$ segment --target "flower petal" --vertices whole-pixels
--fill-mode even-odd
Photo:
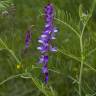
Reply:
[[[44,34],[40,36],[42,37],[40,38],[46,38],[48,36]]]
[[[54,34],[55,33],[59,31],[58,30],[55,26],[53,29]]]
[[[42,47],[41,46],[36,48],[39,50],[42,50]]]
[[[46,65],[45,64],[42,68],[42,73],[45,73],[43,74],[48,73],[48,69]]]
[[[55,52],[57,52],[57,47],[54,47],[50,46],[50,51]]]
[[[46,55],[47,56],[41,55],[39,62],[40,63],[47,64],[48,62],[48,56]]]
[[[38,40],[39,43],[44,43],[44,41],[42,40]]]

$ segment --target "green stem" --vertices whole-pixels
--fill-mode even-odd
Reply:
[[[79,81],[79,96],[82,96],[82,89],[81,91],[82,83],[82,77],[83,69],[84,61],[85,57],[84,56],[83,43],[83,36],[85,28],[88,22],[92,15],[94,7],[93,9],[92,7],[92,10],[87,20],[83,26],[83,28],[81,32],[80,39],[80,43],[81,55],[81,64],[80,68]]]
[[[18,77],[22,75],[23,74],[16,74],[18,75],[14,75],[9,77],[1,82],[0,81],[0,86],[4,84],[6,82],[13,79]]]
[[[17,62],[19,64],[21,64],[20,60],[16,57],[15,53],[10,49],[7,50],[10,52],[10,53],[14,58]]]
[[[82,89],[81,91],[82,83],[82,77],[83,69],[84,61],[84,57],[83,52],[84,54],[83,49],[83,43],[82,36],[83,36],[82,34],[80,38],[80,42],[81,54],[81,64],[80,68],[79,81],[79,95],[82,96]]]
[[[60,49],[58,49],[58,52],[62,53],[62,54],[71,58],[79,62],[81,62],[81,59],[77,57],[72,54],[70,54],[66,53],[66,50],[64,50],[64,52]],[[84,61],[84,65],[89,68],[95,72],[96,72],[96,69],[90,66],[92,64],[89,64],[85,62]]]
[[[13,51],[9,48],[8,47],[3,41],[0,37],[0,43],[6,48],[3,48],[9,51],[7,52],[11,52],[10,53],[19,65],[20,64],[21,64],[20,60],[19,60]]]
[[[80,34],[76,31],[78,30],[75,30],[72,26],[65,22],[57,18],[54,19],[60,22],[69,28],[79,37],[80,37]]]

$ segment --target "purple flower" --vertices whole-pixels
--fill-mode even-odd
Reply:
[[[52,52],[56,52],[57,51],[57,47],[54,47],[50,46],[50,51]]]
[[[41,55],[39,63],[47,64],[48,62],[48,56],[47,55],[43,56],[45,55]]]
[[[40,44],[40,46],[36,48],[41,52],[41,56],[39,62],[40,63],[44,64],[43,65],[42,70],[43,75],[44,73],[45,78],[44,82],[45,81],[46,84],[48,81],[48,53],[49,51],[54,52],[58,51],[57,50],[57,48],[56,47],[52,47],[51,43],[53,39],[56,39],[55,34],[57,32],[58,32],[57,28],[53,26],[54,12],[53,13],[54,9],[53,11],[53,5],[51,4],[47,4],[47,7],[46,5],[44,9],[45,15],[45,26],[41,36],[39,37],[38,41]]]
[[[43,74],[48,73],[48,71],[47,64],[45,64],[42,68],[42,73],[45,73]]]
[[[45,80],[44,78],[45,84],[47,84],[48,80],[48,73],[45,73]]]
[[[31,38],[31,32],[29,31],[26,32],[25,43],[25,48],[28,48],[30,44]]]
[[[46,85],[48,81],[48,68],[46,63],[42,68],[42,72],[45,76],[45,79],[44,80]]]

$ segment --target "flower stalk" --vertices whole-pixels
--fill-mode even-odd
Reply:
[[[41,55],[39,62],[39,63],[43,64],[42,71],[42,72],[44,75],[44,80],[46,84],[48,81],[48,57],[49,59],[48,53],[49,51],[54,52],[58,51],[57,50],[57,48],[56,47],[52,47],[52,43],[51,45],[52,40],[57,39],[55,37],[55,33],[58,32],[57,28],[53,26],[54,12],[53,13],[54,9],[53,11],[53,5],[51,4],[47,4],[44,9],[45,17],[45,24],[44,29],[41,36],[39,37],[38,41],[40,44],[40,46],[36,48],[40,51]]]

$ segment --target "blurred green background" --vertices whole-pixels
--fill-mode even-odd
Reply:
[[[81,96],[96,96],[96,41],[96,7],[95,0],[0,0],[0,55],[0,96],[80,96],[80,92],[79,88],[81,84],[81,91]],[[58,52],[56,53],[49,53],[49,80],[48,85],[44,85],[41,70],[42,65],[37,65],[40,54],[36,48],[38,46],[38,42],[37,41],[43,29],[44,25],[44,19],[43,12],[44,6],[50,1],[54,6],[54,24],[57,28],[58,26],[59,31],[56,35],[56,39],[57,40],[53,41],[54,45],[58,47]],[[28,29],[31,25],[35,25],[31,28],[32,32],[32,38],[31,43],[29,48],[24,53],[25,43],[25,35]],[[86,25],[84,30],[83,39],[82,37],[83,49],[83,53],[80,50],[80,39],[78,35],[79,34],[80,35],[84,26],[84,24]],[[80,66],[82,59],[83,61],[82,78],[81,83],[80,82]],[[83,54],[84,60],[82,58],[82,54]],[[3,3],[1,2],[4,1]],[[16,68],[19,67],[21,68]]]

